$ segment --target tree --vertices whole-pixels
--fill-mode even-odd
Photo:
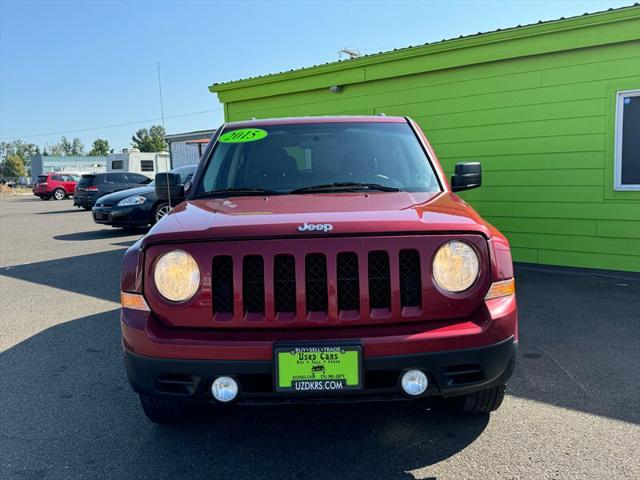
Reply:
[[[64,149],[61,142],[57,143],[48,145],[48,150],[50,155],[53,156],[62,156],[65,154]]]
[[[84,155],[84,146],[80,140],[80,139],[76,137],[76,138],[73,139],[71,149],[71,155],[77,156],[81,156]]]
[[[0,142],[0,160],[6,159],[9,155],[13,155],[15,154],[20,156],[25,164],[27,164],[30,157],[36,155],[38,153],[38,148],[35,144],[27,143],[18,139],[10,142]]]
[[[166,133],[163,127],[158,125],[154,125],[148,130],[145,128],[141,129],[140,128],[132,138],[132,142],[134,147],[139,149],[142,152],[157,152],[167,150],[167,145],[164,139]]]
[[[64,136],[62,136],[60,140],[57,144],[49,145],[48,147],[50,155],[59,156],[82,156],[84,153],[84,146],[79,138],[75,138],[71,141]]]
[[[90,156],[106,156],[110,153],[110,149],[108,140],[104,139],[96,139],[93,143],[92,148],[87,155]]]
[[[27,171],[25,163],[20,155],[16,154],[11,154],[6,157],[2,163],[1,170],[2,176],[7,177],[23,177],[27,175]]]

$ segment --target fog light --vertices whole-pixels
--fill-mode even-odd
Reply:
[[[413,396],[417,396],[423,394],[426,390],[428,386],[428,377],[422,371],[418,370],[409,370],[403,374],[401,380],[401,384],[402,388],[406,394]]]
[[[237,396],[238,392],[238,384],[232,377],[222,376],[215,379],[211,387],[211,393],[215,399],[221,402],[230,402]]]

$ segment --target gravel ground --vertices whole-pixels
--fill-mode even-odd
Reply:
[[[0,199],[0,477],[4,479],[126,478],[280,478],[406,478],[455,479],[640,478],[640,381],[640,277],[632,275],[580,273],[520,266],[517,277],[520,312],[520,358],[503,407],[491,416],[468,417],[432,412],[408,404],[383,404],[282,407],[238,407],[212,411],[210,415],[193,424],[172,428],[153,425],[145,419],[134,394],[128,387],[121,359],[118,318],[118,283],[122,253],[138,237],[94,224],[88,212],[74,209],[70,200],[45,202],[27,195]]]

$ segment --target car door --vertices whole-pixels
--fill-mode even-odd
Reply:
[[[51,175],[48,184],[49,182],[49,191],[53,192],[57,188],[64,187],[62,179],[62,176],[59,174],[53,174],[54,175]]]
[[[75,191],[76,182],[75,177],[69,174],[62,174],[61,176],[63,184],[63,187],[67,193],[67,194],[72,195],[73,195]]]

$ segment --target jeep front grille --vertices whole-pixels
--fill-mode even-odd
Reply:
[[[388,314],[392,308],[392,285],[399,289],[399,307],[422,307],[422,284],[419,252],[415,250],[401,250],[395,253],[396,257],[392,263],[388,251],[376,250],[364,254],[355,252],[340,252],[331,257],[323,253],[309,253],[301,257],[304,263],[297,265],[297,257],[290,254],[280,254],[266,258],[255,254],[242,256],[237,261],[242,267],[238,270],[235,266],[236,258],[228,255],[215,256],[213,260],[212,277],[212,301],[214,313],[221,314],[233,314],[238,305],[234,305],[234,273],[241,276],[242,294],[241,308],[242,314],[266,314],[270,298],[274,315],[286,314],[291,321],[299,313],[298,306],[301,293],[304,299],[304,314],[317,313],[329,313],[331,292],[337,295],[337,312],[360,315],[362,306],[361,300],[363,296],[368,300],[368,312],[378,311],[378,315]],[[366,278],[366,286],[362,286],[361,275],[363,267]],[[391,265],[395,265],[395,283]],[[335,261],[335,269],[328,268]],[[231,320],[229,315],[223,319]]]
[[[354,329],[371,325],[448,320],[468,318],[480,310],[490,284],[492,268],[486,238],[477,234],[420,234],[347,236],[315,235],[287,238],[239,238],[150,246],[145,261],[145,295],[152,311],[156,313],[161,324],[180,327],[227,329],[257,329],[274,329],[283,341],[290,338],[284,332],[288,329],[341,327]],[[153,268],[156,259],[170,248],[179,248],[190,253],[200,266],[201,281],[198,293],[187,302],[187,310],[162,300],[153,284]],[[446,294],[435,285],[432,278],[432,260],[441,245],[453,238],[464,240],[474,247],[480,261],[480,274],[475,284],[467,291],[454,295]]]

